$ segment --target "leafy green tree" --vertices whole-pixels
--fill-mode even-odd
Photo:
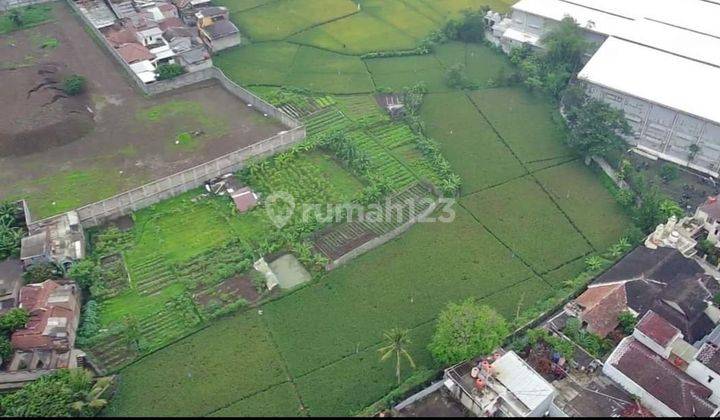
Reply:
[[[123,337],[128,348],[136,351],[140,351],[141,345],[142,335],[139,324],[138,320],[133,316],[128,316],[123,319],[124,327]]]
[[[578,105],[566,108],[565,111],[569,132],[567,139],[568,145],[584,156],[607,156],[610,152],[623,150],[626,146],[622,136],[629,135],[631,131],[622,111],[616,109],[603,102],[586,96]]]
[[[29,314],[27,310],[22,308],[13,308],[1,316],[0,317],[0,332],[7,334],[11,333],[20,328],[24,328],[29,320]]]
[[[632,334],[638,319],[629,311],[622,311],[618,316],[618,321],[621,328],[624,334],[628,335]]]
[[[463,89],[472,87],[472,83],[470,82],[465,74],[465,66],[461,63],[456,63],[448,68],[445,73],[445,82],[447,86],[458,89]]]
[[[88,377],[82,378],[80,373],[67,369],[61,369],[51,374],[46,375],[14,392],[0,396],[0,415],[14,417],[66,417],[79,414],[72,410],[74,403],[81,400],[86,401],[92,390],[92,382]],[[89,408],[82,413],[86,415],[93,415],[98,412]]]
[[[581,29],[575,20],[570,17],[566,17],[542,38],[541,42],[544,48],[544,58],[547,64],[550,68],[563,71],[572,74],[580,70],[585,60],[585,56],[588,52],[590,48],[590,44],[585,38]]]
[[[67,95],[74,96],[78,95],[84,92],[86,85],[86,78],[76,74],[74,74],[67,77],[63,80],[63,84],[62,89]]]
[[[157,80],[165,80],[174,78],[186,72],[181,65],[174,63],[172,64],[162,64],[157,67]]]
[[[2,363],[9,360],[13,354],[13,349],[11,343],[9,339],[6,335],[0,335],[0,363]]]
[[[23,276],[26,282],[31,284],[34,283],[40,283],[46,280],[54,278],[58,276],[58,268],[52,263],[38,263],[33,265],[27,269]]]
[[[14,203],[6,202],[0,202],[0,261],[12,256],[17,256],[19,253],[21,240],[23,233],[22,229],[17,224],[16,216],[17,208]]]
[[[440,315],[436,325],[436,329],[429,347],[430,351],[436,360],[443,364],[453,364],[480,355],[488,354],[500,346],[505,338],[509,333],[509,329],[505,320],[490,307],[478,304],[474,299],[468,299],[460,303],[450,303]]]
[[[68,274],[81,288],[87,291],[91,289],[91,287],[102,280],[102,274],[96,262],[91,259],[84,259],[73,263]]]
[[[395,357],[396,375],[398,386],[401,382],[401,363],[403,358],[407,360],[411,367],[415,370],[415,364],[410,354],[407,349],[411,342],[409,335],[409,330],[405,329],[395,328],[384,333],[384,345],[380,348],[378,350],[381,356],[381,361],[384,361],[393,356]]]

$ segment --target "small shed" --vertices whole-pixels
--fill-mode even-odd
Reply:
[[[234,202],[236,207],[241,213],[249,210],[256,206],[258,199],[258,195],[252,191],[249,187],[244,187],[239,189],[230,191],[228,190]]]

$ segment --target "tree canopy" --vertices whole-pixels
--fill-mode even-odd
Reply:
[[[454,364],[473,357],[490,353],[500,346],[505,338],[509,333],[509,329],[503,317],[498,314],[490,307],[478,304],[474,299],[468,299],[461,303],[450,303],[444,311],[439,316],[436,327],[429,349],[435,359],[442,364]]]
[[[567,141],[568,145],[584,156],[607,156],[610,152],[622,150],[626,145],[622,136],[629,135],[631,131],[622,111],[618,110],[603,102],[589,97],[583,93],[578,97],[577,90],[582,87],[573,87],[568,89],[567,95],[573,97],[563,100],[566,118],[569,130]]]

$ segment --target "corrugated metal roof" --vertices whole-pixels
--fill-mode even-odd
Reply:
[[[715,122],[720,122],[720,108],[717,101],[720,96],[720,69],[716,67],[615,38],[608,38],[579,74],[578,78],[618,91]]]
[[[550,396],[554,394],[555,388],[531,368],[518,356],[511,351],[506,353],[494,362],[492,366],[495,373],[494,378],[500,382],[509,391],[527,407],[532,411],[538,407]]]

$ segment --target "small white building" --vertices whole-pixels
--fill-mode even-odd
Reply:
[[[501,416],[506,417],[542,417],[548,415],[556,392],[555,388],[514,352],[509,352],[478,361],[465,362],[447,369],[444,376],[444,385],[456,399],[475,415],[483,417]]]

